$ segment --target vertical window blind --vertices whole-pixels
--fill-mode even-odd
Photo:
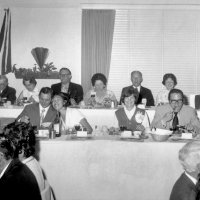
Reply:
[[[182,89],[186,96],[190,94],[200,94],[200,42],[200,10],[184,9],[135,9],[131,10],[119,9],[116,12],[112,51],[110,73],[109,71],[108,88],[114,92],[119,100],[121,89],[126,86],[131,85],[130,76],[131,71],[138,70],[142,72],[144,81],[143,81],[142,85],[151,89],[155,99],[157,94],[163,87],[162,83],[162,78],[165,73],[173,73],[176,75],[178,83],[176,88]]]

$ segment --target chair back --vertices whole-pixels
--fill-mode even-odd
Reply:
[[[189,98],[190,99],[189,103],[190,101],[189,105],[194,108],[198,110],[199,108],[200,110],[200,95],[192,94],[191,94]]]

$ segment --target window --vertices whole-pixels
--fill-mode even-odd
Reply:
[[[142,72],[144,81],[143,81],[142,85],[152,90],[154,97],[155,98],[159,90],[163,89],[162,82],[162,78],[165,73],[173,73],[176,75],[178,83],[177,88],[182,89],[187,96],[193,93],[200,93],[200,78],[198,78],[198,73],[200,76],[200,11],[193,9],[165,9],[120,9],[116,10],[115,24],[113,41],[110,72],[109,75],[108,88],[115,92],[118,99],[119,99],[121,93],[121,89],[126,86],[131,85],[130,76],[131,71],[138,70]]]

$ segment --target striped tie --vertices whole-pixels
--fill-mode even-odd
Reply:
[[[41,127],[44,117],[44,115],[45,109],[42,109],[40,117],[40,125]]]

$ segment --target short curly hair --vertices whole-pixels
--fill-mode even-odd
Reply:
[[[164,75],[163,78],[162,84],[165,85],[166,80],[169,78],[171,78],[173,80],[174,84],[175,87],[177,84],[177,79],[175,75],[171,73],[168,73]]]
[[[107,82],[107,79],[104,74],[100,73],[97,73],[93,75],[91,79],[92,86],[94,86],[96,81],[98,80],[102,81],[105,86],[106,86]]]
[[[13,145],[14,154],[14,158],[17,158],[18,156],[22,151],[23,149],[24,153],[24,157],[28,158],[29,157],[33,155],[34,155],[35,151],[36,140],[35,135],[37,132],[37,128],[29,123],[19,122],[16,121],[12,123],[7,125],[8,126],[4,127],[3,132],[4,141],[7,141],[7,143],[10,143],[12,147]]]

